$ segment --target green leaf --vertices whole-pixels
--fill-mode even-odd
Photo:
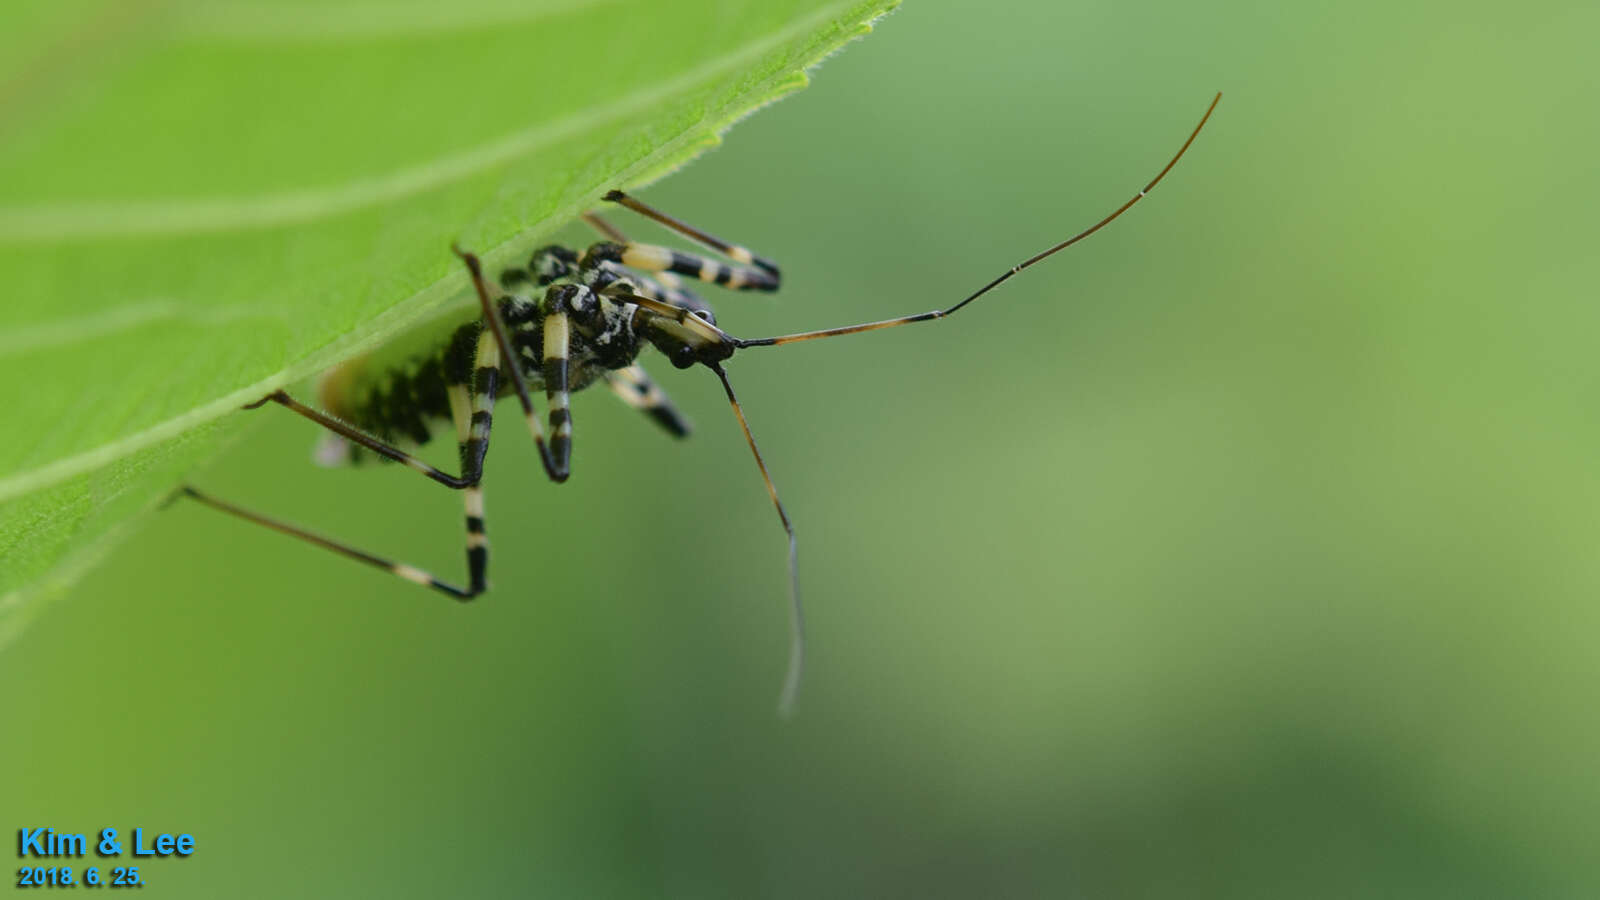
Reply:
[[[154,3],[12,0],[0,44],[0,391],[10,426],[0,446],[0,644],[42,605],[34,601],[70,581],[238,426],[237,407],[361,351],[465,298],[467,284],[447,247],[456,239],[495,262],[522,256],[613,187],[637,187],[663,175],[712,145],[737,118],[807,84],[805,69],[867,29],[897,0],[820,4],[791,0],[731,0],[666,4],[637,0],[478,0],[322,3],[314,0]]]

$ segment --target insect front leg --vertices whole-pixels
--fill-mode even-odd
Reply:
[[[775,269],[771,272],[752,266],[726,264],[704,255],[682,251],[658,245],[636,242],[618,243],[606,241],[592,245],[582,257],[584,266],[608,262],[647,272],[671,272],[736,290],[776,291],[782,282]]]
[[[582,257],[582,268],[589,269],[605,265],[619,265],[643,272],[683,275],[736,290],[776,291],[782,282],[778,265],[740,246],[731,244],[664,214],[618,191],[611,191],[604,199],[626,206],[732,259],[737,265],[729,265],[703,255],[630,240],[604,220],[592,214],[585,217],[590,224],[610,239],[591,246]]]
[[[603,199],[623,206],[657,222],[668,228],[726,256],[742,266],[752,266],[769,280],[773,286],[767,289],[776,289],[781,278],[779,268],[775,262],[755,254],[743,246],[732,244],[651,207],[619,190],[607,192]],[[679,274],[687,274],[709,281],[716,280],[712,278],[705,278],[697,271],[683,271]],[[672,271],[681,271],[673,267]]]
[[[686,308],[713,324],[717,321],[710,305],[700,296],[684,287],[682,280],[672,272],[662,271],[648,275],[608,263],[612,267],[611,274],[631,282],[639,295],[675,306]],[[631,240],[619,229],[596,213],[589,212],[582,215],[584,221],[612,242],[625,245]]]

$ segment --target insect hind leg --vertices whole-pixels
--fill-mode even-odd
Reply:
[[[295,399],[285,391],[279,390],[243,409],[255,409],[269,402],[274,402],[319,425],[348,442],[399,463],[446,487],[459,490],[477,484],[481,477],[481,465],[474,467],[464,463],[460,476],[450,475],[414,456]]]
[[[492,407],[498,390],[499,356],[495,337],[487,328],[478,335],[476,356],[464,359],[447,373],[446,389],[456,426],[462,470],[471,480],[462,484],[465,524],[468,585],[465,589],[441,580],[422,569],[365,552],[350,545],[218,499],[187,485],[180,487],[170,500],[186,496],[214,509],[270,529],[377,568],[464,602],[471,600],[487,591],[488,542],[486,534],[483,493],[480,481],[492,429]]]
[[[307,542],[343,556],[383,570],[409,581],[435,590],[460,601],[472,600],[486,589],[486,579],[474,573],[469,586],[464,589],[443,581],[421,569],[366,552],[347,544],[215,498],[188,485],[184,485],[173,495],[191,498],[213,509]],[[469,497],[481,495],[475,487]]]

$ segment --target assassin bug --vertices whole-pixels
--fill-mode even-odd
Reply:
[[[667,215],[622,192],[612,190],[602,199],[632,210],[731,260],[731,264],[701,255],[632,241],[594,213],[583,217],[606,238],[579,252],[554,244],[535,251],[527,267],[503,270],[497,291],[485,280],[479,258],[457,247],[479,300],[479,317],[446,334],[428,333],[423,349],[397,363],[376,364],[362,357],[329,369],[319,382],[320,411],[279,390],[245,408],[276,402],[330,431],[319,456],[324,462],[355,461],[367,453],[398,462],[447,487],[464,492],[468,586],[456,586],[410,565],[395,562],[221,501],[185,484],[178,492],[214,508],[301,539],[466,602],[487,590],[488,555],[481,477],[491,431],[494,401],[507,393],[515,394],[547,475],[558,483],[568,479],[573,435],[568,395],[603,379],[623,401],[641,410],[675,437],[688,435],[687,423],[635,360],[647,346],[655,346],[678,369],[702,364],[716,374],[747,441],[788,540],[791,648],[779,709],[791,710],[803,672],[804,634],[795,533],[723,364],[738,351],[876,330],[948,317],[1025,269],[1100,230],[1148,194],[1188,150],[1221,99],[1218,92],[1191,134],[1163,169],[1133,197],[1091,227],[1019,263],[949,308],[870,323],[756,339],[738,339],[720,329],[708,303],[682,286],[681,275],[734,290],[776,291],[781,279],[777,264]],[[396,443],[424,443],[439,420],[454,420],[460,457],[460,475],[449,475],[397,447]],[[533,405],[529,388],[543,388],[549,408],[549,440]]]

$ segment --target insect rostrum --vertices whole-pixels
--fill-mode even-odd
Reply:
[[[1099,230],[1140,200],[1170,171],[1199,134],[1221,97],[1217,95],[1176,155],[1139,193],[1091,227],[1021,262],[951,307],[887,320],[760,339],[738,339],[720,329],[709,304],[682,284],[685,277],[733,290],[776,291],[782,283],[775,263],[657,211],[618,190],[602,198],[652,219],[730,260],[632,241],[596,214],[584,216],[605,238],[580,252],[557,245],[535,250],[525,268],[506,268],[491,287],[476,256],[457,248],[479,298],[479,315],[401,364],[356,358],[325,373],[318,388],[319,410],[278,390],[248,408],[275,402],[317,423],[329,432],[318,458],[327,463],[357,461],[369,453],[401,463],[464,495],[468,583],[462,588],[407,564],[391,561],[222,501],[186,485],[179,492],[212,507],[376,567],[465,602],[487,590],[488,551],[481,478],[492,429],[495,399],[515,394],[547,475],[558,483],[569,477],[574,431],[569,395],[600,381],[675,437],[688,435],[687,423],[636,360],[652,346],[680,369],[700,365],[716,373],[742,429],[788,538],[792,650],[779,708],[791,709],[803,669],[804,643],[795,534],[722,363],[738,352],[946,318],[1018,273]],[[460,454],[460,475],[449,475],[395,445],[426,442],[440,421],[453,421]],[[548,434],[533,405],[531,392],[542,388],[548,405]]]

